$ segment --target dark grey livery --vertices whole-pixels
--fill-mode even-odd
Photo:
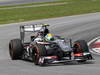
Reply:
[[[9,46],[9,52],[12,60],[22,59],[26,60],[30,60],[30,61],[34,62],[35,65],[41,65],[41,66],[49,64],[60,63],[65,63],[70,61],[85,62],[88,60],[92,60],[93,58],[90,52],[89,51],[89,47],[88,49],[87,42],[84,40],[78,40],[73,43],[72,44],[72,39],[68,40],[70,42],[68,43],[66,39],[61,37],[62,36],[56,36],[54,37],[55,41],[47,41],[45,38],[46,35],[50,33],[49,29],[48,28],[49,25],[47,24],[36,24],[34,25],[26,25],[20,26],[20,39],[14,39],[10,41]],[[30,41],[28,42],[26,42],[25,37],[26,32],[32,32],[32,35],[28,36],[30,37]]]

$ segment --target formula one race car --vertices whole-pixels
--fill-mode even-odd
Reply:
[[[65,38],[63,38],[60,36],[55,35],[51,33],[50,32],[48,28],[49,25],[47,24],[36,24],[34,25],[26,25],[20,26],[20,39],[14,39],[10,41],[9,46],[9,52],[12,60],[16,60],[20,59],[29,60],[33,62],[34,62],[35,65],[40,65],[42,66],[48,64],[60,63],[64,63],[69,61],[86,62],[87,60],[91,60],[93,59],[91,53],[89,51],[87,44],[85,40],[78,40],[73,43],[72,43],[70,38],[69,42],[70,40],[70,45]],[[25,41],[25,37],[29,37],[30,39],[30,40],[29,42],[27,38]]]

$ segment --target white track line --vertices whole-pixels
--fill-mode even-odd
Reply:
[[[100,36],[97,37],[88,42],[88,46],[93,42],[98,39],[100,39]]]

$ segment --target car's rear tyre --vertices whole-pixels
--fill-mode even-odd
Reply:
[[[78,40],[74,42],[73,50],[74,48],[74,54],[80,53],[89,52],[89,49],[86,41],[84,40]],[[78,59],[82,58],[83,59],[81,60],[77,60],[77,62],[86,62],[86,59],[84,58],[84,54],[83,57],[82,56],[78,56],[74,59],[78,58],[76,59],[80,58]]]
[[[21,57],[23,53],[23,49],[24,49],[20,39],[14,39],[10,41],[9,44],[9,53],[12,60],[14,60],[21,59]]]
[[[45,64],[44,60],[42,60],[42,64],[40,60],[40,59],[44,57],[45,55],[46,57],[46,49],[44,45],[39,44],[35,44],[33,48],[33,60],[35,65],[41,65],[41,66]]]

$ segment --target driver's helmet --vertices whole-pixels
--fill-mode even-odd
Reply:
[[[46,41],[54,41],[54,34],[48,33],[45,37]]]

